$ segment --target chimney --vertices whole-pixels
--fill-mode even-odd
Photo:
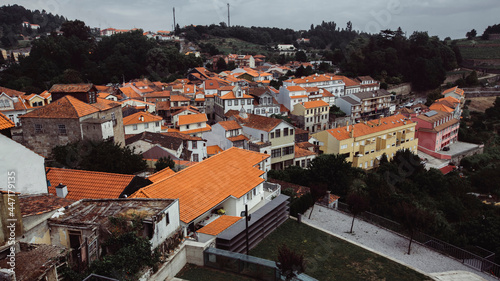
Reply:
[[[64,198],[66,197],[68,193],[67,186],[60,183],[59,185],[55,187],[56,191],[56,195],[59,197]]]
[[[381,124],[381,118],[379,118],[378,121],[378,126],[382,125]]]
[[[346,124],[346,129],[349,133],[349,121],[347,121]]]

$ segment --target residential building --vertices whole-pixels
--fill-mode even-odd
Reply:
[[[284,55],[289,56],[295,55],[296,49],[294,45],[292,44],[278,44],[277,47],[276,47],[279,52],[280,55]]]
[[[49,184],[48,189],[48,193],[54,194],[60,197],[72,200],[90,199],[123,198],[129,196],[140,188],[150,184],[151,182],[139,176],[122,174],[70,169],[46,167],[46,177]]]
[[[182,159],[183,160],[197,162],[201,161],[207,157],[207,148],[206,141],[199,137],[195,137],[177,132],[157,133],[144,132],[130,137],[126,139],[126,145],[137,153],[142,154],[145,159],[152,159],[156,160],[162,157],[167,157],[171,156],[172,160]]]
[[[208,120],[206,114],[202,113],[196,114],[178,115],[178,124],[179,132],[193,136],[197,137],[201,137],[202,133],[211,130],[211,126],[207,124]]]
[[[224,115],[230,110],[234,110],[238,111],[242,110],[248,113],[250,113],[254,111],[253,97],[245,93],[245,92],[241,87],[237,86],[228,86],[219,88],[219,94],[215,98],[215,121],[221,121],[225,119]]]
[[[243,55],[233,54],[229,54],[226,59],[227,60],[226,63],[234,62],[236,67],[244,67],[255,68],[255,60],[253,56],[249,55]]]
[[[449,145],[458,141],[458,134],[460,123],[459,119],[454,117],[453,113],[448,112],[431,110],[431,111],[421,114],[411,120],[417,123],[416,130],[416,136],[418,140],[419,149],[424,152],[428,151],[435,152],[440,151],[445,147],[449,146]]]
[[[283,81],[283,86],[298,86],[306,88],[307,87],[316,87],[320,89],[323,89],[328,91],[336,97],[344,95],[345,85],[343,79],[339,76],[333,76],[325,74],[321,75],[317,74],[314,74],[309,76],[300,78],[292,79],[287,80]]]
[[[291,113],[291,118],[296,121],[301,128],[313,133],[323,130],[329,129],[329,104],[320,99],[315,101],[311,101],[295,104],[293,111]]]
[[[295,145],[294,165],[303,168],[307,168],[309,167],[312,160],[316,158],[316,153],[307,149],[305,149],[297,145]]]
[[[235,120],[242,126],[244,134],[250,137],[250,142],[261,143],[259,147],[269,142],[271,151],[264,151],[264,153],[271,155],[271,168],[277,170],[281,170],[293,165],[294,154],[295,130],[293,126],[283,120],[274,118],[266,117],[258,115],[242,113],[232,111],[227,113],[230,120]]]
[[[47,193],[47,182],[45,176],[44,157],[36,153],[17,142],[2,134],[0,134],[0,182],[5,183],[0,186],[0,190],[6,192],[17,192],[21,194],[36,194]],[[12,183],[14,188],[9,188],[9,183]]]
[[[156,112],[156,104],[154,103],[141,100],[133,99],[127,99],[121,102],[122,107],[130,106],[134,108],[139,111],[142,111],[147,112],[153,114]]]
[[[126,135],[134,134],[138,134],[144,132],[154,132],[159,133],[161,130],[162,121],[162,117],[151,114],[147,112],[138,112],[131,115],[124,117],[123,120],[124,130]]]
[[[452,114],[454,119],[460,119],[462,112],[461,102],[457,99],[449,95],[449,96],[436,100],[429,108],[430,110],[441,111],[447,112]]]
[[[219,149],[224,150],[228,149],[234,146],[239,148],[248,149],[248,142],[249,138],[243,134],[243,129],[239,123],[234,120],[228,121],[221,121],[213,125],[211,131],[203,133],[202,138],[207,140],[207,146],[217,146]]]
[[[380,83],[369,76],[360,76],[355,79],[360,83],[360,88],[361,92],[374,92],[379,90],[380,88]]]
[[[123,146],[125,142],[122,113],[120,104],[106,99],[97,98],[95,102],[90,104],[81,101],[71,96],[65,96],[43,107],[39,108],[21,116],[23,127],[23,140],[27,147],[40,154],[46,157],[50,155],[53,147],[59,145],[63,145],[85,139],[93,140],[97,141],[102,140],[112,139],[115,143]]]
[[[73,97],[85,103],[90,104],[97,102],[97,94],[98,92],[96,88],[93,84],[54,84],[49,91],[52,96],[52,100],[55,101],[64,97],[68,95]]]
[[[70,254],[70,259],[72,263],[83,269],[90,266],[92,262],[100,258],[103,250],[109,252],[118,250],[102,243],[109,237],[106,233],[110,233],[116,227],[109,218],[120,218],[125,220],[127,224],[131,224],[134,217],[139,217],[142,222],[142,236],[148,239],[151,244],[151,249],[158,249],[163,255],[163,244],[180,230],[179,215],[179,199],[141,199],[85,199],[73,204],[56,216],[49,219],[51,244],[73,250]]]
[[[273,96],[273,92],[267,87],[251,87],[248,94],[254,98],[253,102],[254,108],[253,114],[269,117],[274,114],[279,115],[280,113],[280,105]]]
[[[295,104],[297,104],[303,102],[308,101],[308,94],[306,89],[300,86],[287,86],[283,85],[279,90],[279,94],[275,94],[279,103],[285,106],[288,110],[292,111],[294,108]]]
[[[337,106],[353,120],[369,120],[390,115],[391,98],[391,94],[384,89],[372,92],[361,92],[341,97],[337,99]]]
[[[345,155],[348,162],[351,162],[353,167],[357,167],[365,169],[371,169],[377,166],[383,154],[387,155],[388,159],[392,159],[397,151],[403,149],[408,149],[417,154],[417,149],[418,141],[415,135],[417,124],[409,119],[400,114],[379,119],[327,130],[314,134],[313,137],[319,140],[323,144],[319,147],[324,153],[331,154],[340,154]]]
[[[201,222],[205,225],[217,218],[223,213],[229,216],[241,216],[241,212],[245,210],[245,205],[251,210],[264,200],[264,192],[263,185],[266,172],[262,170],[263,162],[270,156],[268,155],[233,147],[172,175],[160,181],[143,188],[130,197],[135,198],[179,198],[181,226],[185,228],[185,233],[194,231]]]
[[[464,90],[461,89],[456,86],[455,87],[444,90],[442,93],[443,96],[446,97],[450,96],[460,101],[461,104],[463,105],[465,101],[465,97]]]
[[[0,112],[6,115],[9,119],[13,121],[16,126],[17,127],[21,126],[21,121],[19,117],[24,114],[28,113],[28,109],[24,100],[19,96],[14,96],[12,97],[3,92],[0,95]]]

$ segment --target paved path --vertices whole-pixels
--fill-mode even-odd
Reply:
[[[310,220],[308,218],[311,208],[303,215],[302,221],[313,226],[327,231],[335,235],[362,246],[370,250],[399,262],[424,273],[435,276],[438,273],[453,271],[466,271],[478,275],[476,279],[469,280],[494,280],[498,281],[498,279],[471,268],[455,260],[431,250],[416,243],[412,243],[411,254],[407,254],[408,245],[409,241],[405,238],[376,226],[360,220],[356,219],[354,223],[354,234],[348,233],[351,227],[352,217],[340,212],[316,205],[314,209]]]

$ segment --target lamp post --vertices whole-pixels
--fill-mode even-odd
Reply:
[[[245,223],[246,229],[245,227],[246,239],[246,254],[249,255],[249,242],[248,225],[249,220],[250,222],[251,216],[252,215],[248,214],[248,206],[246,203],[245,208],[245,210],[246,211],[242,212],[242,216],[244,212],[245,219]]]

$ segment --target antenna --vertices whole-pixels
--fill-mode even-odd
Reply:
[[[231,4],[227,3],[228,11],[228,27],[230,27],[230,5]]]
[[[175,12],[175,7],[173,7],[173,17],[174,31],[175,32],[176,27]]]

